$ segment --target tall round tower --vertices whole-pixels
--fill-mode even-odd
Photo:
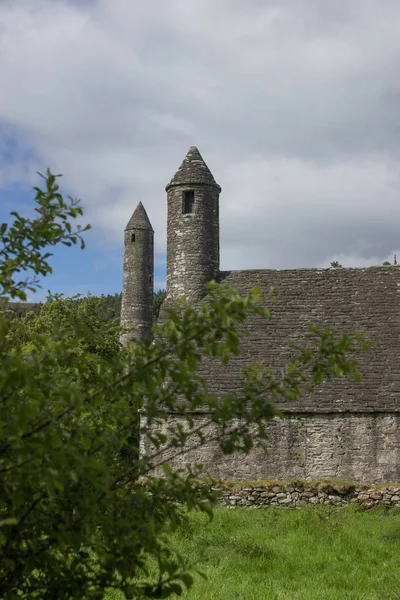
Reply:
[[[123,283],[121,313],[121,327],[128,331],[123,332],[120,341],[124,344],[133,339],[140,341],[150,340],[152,335],[153,309],[154,244],[154,232],[143,204],[139,202],[126,227],[124,235],[124,254]]]
[[[205,296],[205,285],[218,277],[219,269],[219,195],[221,190],[196,147],[190,148],[180,167],[166,188],[168,201],[167,240],[167,302],[172,303],[182,296],[193,303]]]

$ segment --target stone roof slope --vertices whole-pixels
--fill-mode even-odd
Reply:
[[[142,203],[143,202],[139,202],[130,219],[125,229],[125,230],[140,229],[148,229],[153,231],[153,229],[146,211]]]
[[[181,165],[170,182],[166,187],[167,192],[170,187],[178,185],[191,184],[197,184],[210,185],[221,189],[219,185],[216,182],[210,170],[196,147],[192,145],[189,149]]]
[[[240,357],[234,357],[226,368],[210,359],[203,359],[200,371],[206,378],[211,392],[216,393],[239,388],[243,365],[251,361],[258,361],[278,374],[294,354],[286,343],[290,340],[306,345],[310,341],[309,326],[314,325],[333,328],[338,333],[350,333],[356,330],[369,332],[375,343],[375,347],[367,352],[362,351],[358,357],[362,381],[358,383],[348,383],[346,379],[342,378],[323,383],[316,392],[303,398],[300,402],[281,405],[282,409],[294,412],[326,412],[330,413],[352,411],[367,412],[372,410],[385,411],[400,411],[400,267],[372,267],[363,269],[347,269],[252,270],[221,272],[220,282],[232,286],[241,294],[247,294],[254,285],[266,292],[275,284],[277,302],[272,305],[272,317],[270,321],[255,317],[248,318],[246,329],[251,336],[242,338]]]

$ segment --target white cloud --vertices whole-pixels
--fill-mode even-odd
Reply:
[[[224,191],[221,197],[222,262],[223,268],[321,266],[341,255],[360,265],[381,263],[398,247],[400,126],[399,105],[400,38],[398,31],[400,4],[395,0],[372,3],[368,0],[273,0],[267,4],[261,0],[199,0],[138,3],[127,0],[101,0],[90,2],[51,0],[21,0],[0,3],[0,121],[19,132],[19,150],[14,152],[14,163],[0,171],[0,186],[29,181],[29,172],[51,167],[64,173],[68,191],[83,199],[89,221],[99,229],[98,243],[121,244],[121,232],[139,199],[145,204],[156,232],[156,246],[159,256],[165,249],[166,202],[164,189],[191,144],[197,145]]]
[[[394,161],[371,159],[358,160],[321,165],[307,163],[297,159],[283,159],[271,160],[256,158],[245,163],[231,165],[224,171],[224,177],[229,183],[221,198],[222,236],[223,261],[225,268],[275,268],[323,266],[325,258],[344,254],[359,259],[361,267],[365,265],[365,259],[372,264],[381,262],[377,255],[384,260],[398,242],[398,222],[400,218],[399,194],[400,166]],[[225,195],[234,197],[233,207],[225,208]]]

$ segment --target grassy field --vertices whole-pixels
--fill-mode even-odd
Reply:
[[[210,523],[204,515],[195,514],[188,517],[174,538],[174,543],[182,555],[207,575],[207,581],[196,575],[194,587],[180,596],[189,600],[347,600],[400,600],[400,511],[393,509],[389,511],[381,510],[361,511],[353,507],[337,508],[322,506],[297,510],[270,508],[257,510],[220,508],[215,511],[214,521]]]

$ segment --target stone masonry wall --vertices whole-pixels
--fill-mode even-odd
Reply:
[[[285,481],[289,479],[308,480],[328,478],[367,483],[384,483],[400,481],[400,413],[351,413],[340,413],[308,413],[291,414],[282,419],[275,418],[269,424],[266,448],[256,447],[248,454],[236,453],[232,455],[223,455],[218,446],[219,434],[214,425],[210,423],[208,415],[199,413],[194,416],[195,428],[203,424],[206,443],[197,448],[189,449],[176,457],[172,451],[163,455],[163,460],[172,462],[175,467],[183,467],[188,464],[203,464],[206,474],[219,480],[241,481],[258,480],[278,480]],[[170,414],[166,427],[183,421],[182,415]],[[144,438],[141,451],[150,454],[152,450]]]
[[[123,280],[121,311],[121,327],[126,330],[121,334],[121,343],[125,343],[133,338],[143,341],[151,339],[153,319],[153,288],[154,266],[154,235],[150,224],[146,227],[139,227],[134,223],[124,232],[124,257]],[[143,207],[140,207],[146,217]]]
[[[218,208],[220,187],[205,185],[188,184],[171,187],[168,191],[167,261],[167,302],[172,304],[182,296],[192,302],[197,301],[204,297],[205,291],[205,286],[209,281],[217,279],[219,268],[219,225]],[[185,191],[194,190],[195,204],[194,214],[183,214],[182,209],[183,196]]]

